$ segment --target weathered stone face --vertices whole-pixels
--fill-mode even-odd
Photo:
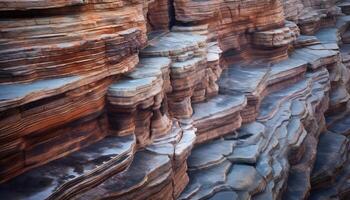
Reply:
[[[320,0],[138,0],[0,0],[0,198],[9,199],[170,199],[348,199],[350,195],[348,158],[350,127],[349,106],[350,16],[350,1]]]
[[[336,6],[337,1],[333,0],[321,1],[323,0],[283,0],[284,9],[285,11],[285,15],[286,19],[294,21],[298,24],[303,34],[313,34],[322,26],[326,24],[334,23],[335,19],[334,17],[341,14],[340,8]]]

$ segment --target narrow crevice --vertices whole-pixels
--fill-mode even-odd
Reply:
[[[170,31],[172,27],[177,24],[175,8],[174,2],[175,4],[174,0],[168,0],[168,9],[169,25],[169,29]]]

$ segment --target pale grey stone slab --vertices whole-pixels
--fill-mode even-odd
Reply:
[[[246,68],[234,65],[229,67],[223,71],[221,76],[218,82],[220,88],[220,92],[223,93],[233,94],[242,93],[253,93],[262,85],[266,82],[270,68],[266,66],[256,67],[257,68],[250,67],[246,67]]]
[[[196,147],[192,150],[191,154],[188,159],[188,166],[190,170],[207,168],[208,167],[218,164],[225,161],[226,160],[226,156],[230,155],[234,150],[235,145],[233,141],[228,141],[220,139],[216,140],[215,140],[208,143],[202,144]]]
[[[124,162],[130,155],[136,143],[136,139],[132,136],[116,137],[107,137],[100,141],[68,155],[31,170],[5,183],[0,185],[0,197],[8,199],[28,199],[30,200],[45,199],[56,193],[60,193],[64,192],[81,183],[80,191],[84,186],[84,181],[96,181],[103,178],[98,176],[105,176],[108,174],[101,175],[104,170],[106,172],[114,167],[116,170],[119,162],[120,163]]]
[[[231,112],[235,109],[235,110],[239,111],[237,110],[242,107],[246,104],[246,99],[244,95],[218,95],[206,101],[201,103],[195,104],[192,106],[194,111],[193,118],[195,120],[212,117],[216,115],[220,115],[220,113]]]
[[[227,178],[227,184],[234,190],[240,191],[244,190],[253,193],[257,191],[264,183],[265,182],[263,178],[259,174],[253,166],[248,165],[234,164],[231,169],[230,173],[228,173]]]

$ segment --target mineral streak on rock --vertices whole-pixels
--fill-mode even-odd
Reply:
[[[27,199],[113,199],[138,200],[208,199],[215,200],[238,199],[242,200],[293,199],[350,199],[349,139],[350,135],[350,1],[320,0],[142,0],[0,0],[0,199]]]

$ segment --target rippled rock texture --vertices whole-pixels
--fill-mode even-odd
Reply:
[[[246,200],[291,199],[350,199],[350,167],[349,152],[350,120],[349,98],[350,84],[350,1],[315,0],[148,0],[0,0],[0,199],[102,199],[149,200],[194,199]]]

